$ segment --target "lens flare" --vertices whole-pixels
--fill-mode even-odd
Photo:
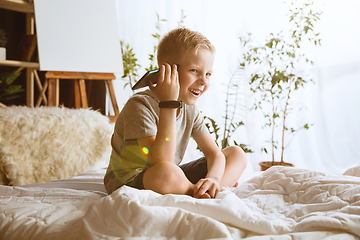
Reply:
[[[147,147],[143,147],[142,150],[142,151],[146,156],[149,152],[149,151]]]
[[[165,141],[169,142],[167,141],[171,140],[167,137],[165,139]]]

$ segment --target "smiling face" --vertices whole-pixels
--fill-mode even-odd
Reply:
[[[213,72],[214,53],[212,51],[199,48],[196,54],[194,51],[187,51],[182,58],[178,63],[178,70],[180,86],[179,100],[183,102],[188,105],[195,105],[199,97],[209,88],[210,84],[210,78]]]

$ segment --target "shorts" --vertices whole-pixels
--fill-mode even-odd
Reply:
[[[183,171],[185,175],[189,180],[191,183],[196,184],[200,179],[205,178],[205,177],[207,173],[207,161],[205,157],[201,158],[179,166]],[[126,185],[139,189],[144,189],[143,180],[144,173],[145,173],[147,169],[145,169],[137,175],[134,179],[134,180],[126,184]]]

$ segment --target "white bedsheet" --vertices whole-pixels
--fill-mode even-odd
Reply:
[[[107,193],[103,182],[104,176],[106,172],[106,168],[102,168],[98,169],[94,169],[87,172],[71,178],[67,179],[56,180],[48,183],[42,183],[30,184],[21,186],[21,187],[30,188],[38,187],[45,188],[64,188],[80,190],[97,191]]]
[[[195,199],[188,196],[172,195],[162,195],[146,190],[138,190],[125,186],[108,196],[101,192],[92,192],[72,189],[46,188],[0,187],[0,239],[138,239],[142,237],[149,239],[244,239],[360,239],[360,177],[336,175],[294,168],[273,167],[236,188],[225,188],[218,194],[216,199]]]
[[[0,239],[6,240],[39,239],[77,239],[80,228],[82,224],[82,218],[87,211],[90,205],[106,195],[87,191],[59,188],[32,188],[14,187],[0,186]]]

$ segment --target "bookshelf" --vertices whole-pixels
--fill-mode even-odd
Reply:
[[[26,35],[35,35],[35,22],[34,9],[34,5],[32,1],[18,0],[0,0],[0,8],[13,11],[20,12],[26,14],[26,29]],[[39,63],[35,62],[31,62],[12,60],[0,60],[0,66],[6,66],[13,67],[26,68],[26,104],[30,107],[34,106],[34,70],[39,69]]]
[[[22,0],[0,0],[0,7],[4,9],[20,12],[27,13],[34,13],[34,7],[33,3],[28,1]]]
[[[38,69],[39,67],[39,63],[35,62],[29,62],[13,60],[0,60],[0,66],[17,67],[31,68]]]

